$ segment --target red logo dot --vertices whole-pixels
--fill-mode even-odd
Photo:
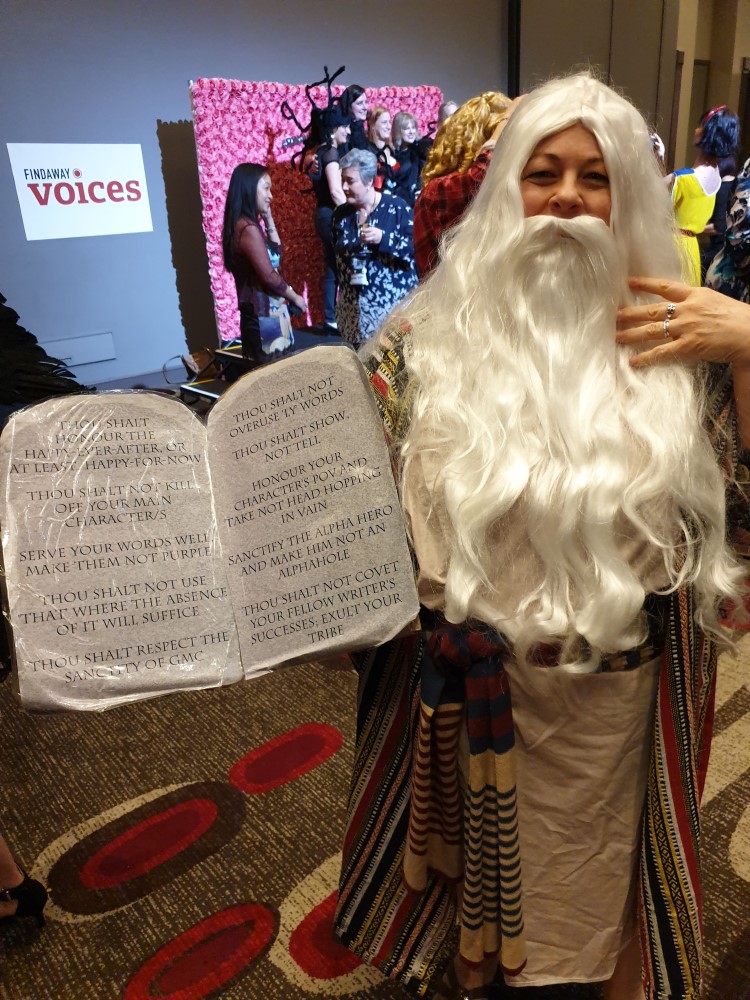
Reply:
[[[80,169],[77,168],[73,170],[73,173],[74,177],[79,178],[83,175]]]

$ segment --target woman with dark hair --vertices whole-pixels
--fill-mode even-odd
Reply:
[[[304,313],[308,304],[288,283],[277,270],[281,259],[281,244],[271,211],[272,196],[271,179],[265,166],[253,163],[243,163],[234,168],[227,193],[222,238],[224,265],[234,276],[240,315],[240,328],[243,356],[258,365],[265,360],[262,347],[261,328],[273,346],[278,341],[287,346],[293,343],[287,303]]]
[[[701,284],[701,263],[697,236],[702,233],[713,212],[716,196],[721,186],[721,175],[718,164],[721,158],[735,155],[739,142],[739,119],[723,104],[704,113],[695,131],[694,142],[697,152],[693,167],[676,171],[667,178],[672,190],[676,221],[682,237],[688,271],[687,281],[696,287]]]
[[[337,329],[335,312],[337,288],[336,259],[331,234],[331,225],[334,207],[347,202],[341,183],[340,154],[350,134],[349,119],[338,105],[333,105],[320,113],[317,128],[322,143],[315,149],[319,168],[317,174],[310,176],[317,203],[315,215],[315,230],[323,245],[324,263],[323,298],[325,326],[333,331]]]
[[[340,95],[338,103],[341,110],[348,118],[351,130],[351,134],[345,149],[341,149],[342,154],[353,148],[368,149],[368,141],[365,129],[365,123],[367,119],[368,109],[367,97],[364,88],[355,84],[351,84]]]

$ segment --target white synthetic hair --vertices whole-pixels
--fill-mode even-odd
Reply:
[[[520,175],[539,141],[580,122],[596,137],[609,174],[612,203],[611,223],[626,274],[681,279],[682,270],[671,200],[651,148],[650,134],[643,118],[632,104],[586,72],[546,83],[525,97],[509,120],[495,150],[491,166],[463,222],[484,240],[470,248],[471,236],[461,240],[458,255],[464,267],[468,268],[481,258],[493,274],[492,259],[485,261],[485,254],[504,253],[521,232],[524,214],[520,191]],[[477,217],[485,215],[492,220],[492,226],[479,227]],[[460,237],[461,224],[449,232],[447,242]],[[497,240],[497,226],[502,230],[503,240]]]
[[[738,572],[725,543],[724,483],[703,425],[695,372],[679,364],[633,370],[627,361],[633,349],[615,346],[616,306],[637,301],[627,287],[627,275],[680,278],[680,265],[668,192],[653,156],[647,126],[632,104],[586,73],[543,85],[520,103],[499,141],[488,174],[466,216],[444,242],[442,263],[396,315],[413,327],[407,353],[408,372],[417,383],[411,425],[402,444],[402,477],[430,452],[440,471],[428,488],[448,517],[445,615],[452,622],[481,619],[509,636],[522,659],[534,643],[553,640],[573,649],[582,636],[595,651],[587,664],[569,664],[570,669],[594,669],[600,653],[628,649],[645,638],[644,581],[622,555],[623,541],[635,539],[657,555],[666,593],[689,581],[695,584],[699,622],[718,635],[717,602],[736,593]],[[520,191],[520,175],[538,142],[579,122],[597,138],[610,179],[612,206],[610,227],[589,216],[566,224],[544,216],[525,220]],[[500,600],[492,581],[527,578],[529,564],[537,569],[525,593],[522,584],[511,602]],[[524,545],[504,543],[503,518],[520,513],[526,525]]]

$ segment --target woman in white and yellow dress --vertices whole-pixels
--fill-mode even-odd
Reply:
[[[676,218],[685,252],[689,259],[689,271],[687,279],[691,285],[700,286],[701,282],[700,252],[697,237],[702,232],[712,216],[716,195],[721,186],[721,178],[718,162],[721,158],[734,154],[739,144],[739,119],[724,105],[706,111],[695,131],[694,144],[697,150],[697,156],[693,167],[676,171],[667,178],[671,186]]]

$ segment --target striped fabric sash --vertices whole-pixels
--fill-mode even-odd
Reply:
[[[521,878],[513,750],[514,738],[508,679],[501,662],[509,650],[501,636],[494,632],[473,630],[443,622],[430,635],[421,669],[421,698],[410,804],[410,817],[404,861],[404,880],[411,890],[424,891],[430,872],[463,884],[459,953],[466,964],[479,967],[486,957],[495,957],[505,972],[518,975],[526,961],[521,900]],[[459,759],[461,727],[465,724],[468,730],[469,762],[467,789],[462,789]]]

